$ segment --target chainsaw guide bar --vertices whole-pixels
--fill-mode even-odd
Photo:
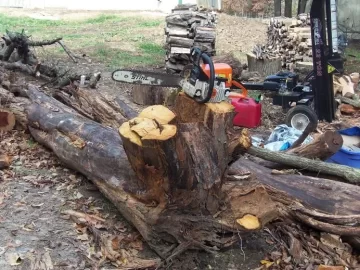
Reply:
[[[129,70],[117,69],[112,74],[112,79],[119,82],[134,84],[143,85],[148,85],[166,87],[180,87],[180,83],[183,78],[178,75],[174,75],[170,74],[156,72],[140,70]]]

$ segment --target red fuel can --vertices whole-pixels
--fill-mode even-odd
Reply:
[[[231,98],[231,103],[235,108],[235,115],[233,121],[233,125],[236,126],[244,127],[249,128],[253,128],[258,127],[261,123],[261,104],[256,102],[253,98],[247,97],[241,97],[239,98]]]

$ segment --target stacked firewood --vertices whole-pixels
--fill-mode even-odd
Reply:
[[[190,63],[190,50],[194,47],[198,47],[213,57],[216,53],[215,49],[216,31],[215,27],[217,22],[217,18],[216,13],[199,7],[196,5],[179,5],[174,9],[173,9],[171,14],[166,17],[166,26],[165,28],[166,42],[165,46],[166,50],[166,56],[165,61],[167,70],[172,73],[178,73],[182,71],[184,67]]]
[[[280,57],[281,59],[283,68],[290,68],[291,65],[298,62],[312,62],[312,50],[311,35],[310,20],[308,14],[301,14],[287,27],[283,21],[272,18],[269,23],[267,33],[267,41],[266,45],[256,45],[252,51],[256,55],[257,59],[266,59],[276,57]]]

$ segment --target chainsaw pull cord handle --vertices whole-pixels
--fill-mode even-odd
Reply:
[[[213,93],[214,84],[215,80],[215,70],[213,62],[211,58],[207,54],[203,52],[198,48],[192,48],[191,51],[191,55],[193,56],[194,68],[192,71],[192,75],[195,75],[199,80],[203,80],[206,78],[208,82],[208,91],[206,97],[202,99],[196,97],[195,100],[199,103],[206,103],[210,100]],[[200,60],[202,60],[204,64],[208,64],[209,66],[210,72],[209,76],[204,72],[200,65]]]

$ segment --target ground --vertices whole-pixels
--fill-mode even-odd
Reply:
[[[0,151],[14,157],[10,168],[0,172],[0,270],[17,269],[100,269],[98,265],[99,260],[90,259],[90,254],[96,254],[92,235],[78,219],[73,219],[63,211],[70,210],[93,215],[103,221],[95,226],[99,231],[107,233],[109,238],[116,236],[126,243],[127,258],[136,257],[153,258],[154,254],[140,241],[136,241],[138,234],[126,221],[109,201],[84,177],[71,170],[66,169],[51,152],[34,142],[29,134],[18,131],[13,131],[0,135]],[[130,86],[113,82],[110,77],[112,70],[122,67],[141,67],[162,68],[164,63],[164,51],[163,47],[164,35],[164,14],[151,12],[88,12],[53,10],[0,9],[0,32],[25,30],[33,40],[40,40],[61,37],[68,48],[76,54],[83,56],[79,63],[72,63],[61,47],[56,45],[36,49],[36,53],[39,59],[65,68],[71,67],[83,72],[102,71],[102,79],[97,86],[107,96],[130,95]],[[258,268],[266,253],[273,251],[276,247],[269,241],[266,231],[244,239],[239,238],[238,246],[215,256],[205,253],[188,252],[175,261],[171,269],[226,269],[241,270]],[[254,19],[246,19],[219,13],[219,24],[217,28],[217,54],[232,52],[244,62],[246,54],[254,45],[265,41],[266,22]],[[267,117],[264,124],[268,129],[281,122],[281,112],[270,108],[265,110]],[[102,269],[117,269],[106,260]],[[360,57],[356,54],[353,62]]]

